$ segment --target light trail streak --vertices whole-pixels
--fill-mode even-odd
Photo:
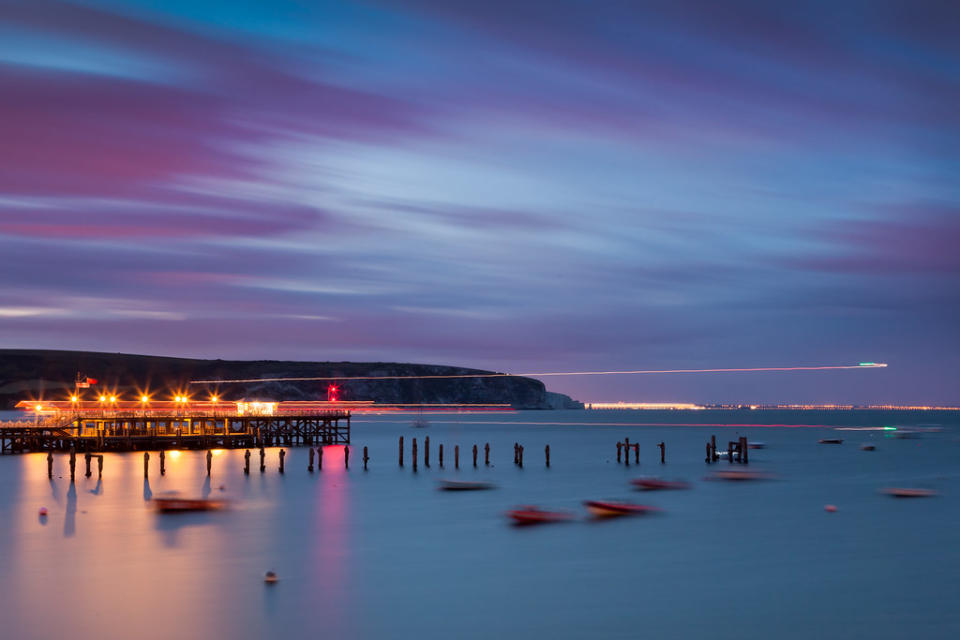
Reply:
[[[775,367],[681,369],[598,371],[518,373],[490,373],[435,375],[373,376],[331,376],[309,377],[290,377],[206,380],[193,380],[189,384],[215,384],[238,383],[277,382],[362,380],[456,379],[473,378],[530,377],[534,378],[554,376],[640,375],[645,374],[719,373],[812,371],[886,368],[888,364],[867,362],[854,365],[835,365]]]

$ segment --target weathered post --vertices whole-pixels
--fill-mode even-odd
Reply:
[[[349,445],[345,445],[344,448],[344,457],[345,469],[349,469],[349,461],[350,449]]]
[[[368,453],[368,447],[364,445],[363,452],[363,461],[364,469],[366,472],[368,463],[369,458]]]
[[[250,459],[251,453],[249,449],[246,449],[244,455],[244,471],[245,475],[249,475],[250,471]]]
[[[476,444],[474,444],[472,448],[472,453],[473,465],[475,469],[477,466],[478,452],[478,448]]]
[[[665,464],[665,442],[662,441],[662,442],[657,445],[660,450],[661,464]]]
[[[429,468],[430,464],[429,462],[430,448],[430,441],[429,436],[425,436],[424,441],[424,466]]]
[[[545,447],[545,463],[547,468],[551,467],[550,466],[550,446],[548,443]]]
[[[635,443],[637,444],[634,444],[635,462],[637,464],[639,464],[639,460],[640,450],[639,443]]]
[[[309,460],[308,465],[308,471],[312,473],[314,470],[314,465],[315,453],[314,449],[310,446],[308,456]]]
[[[165,475],[165,451],[161,449],[159,453],[159,457],[160,471],[161,476]]]
[[[485,456],[485,466],[489,466],[490,462],[490,444],[486,443],[484,448]]]
[[[712,460],[714,462],[718,461],[719,457],[717,454],[716,440],[716,436],[712,434],[711,438],[711,442]]]
[[[98,460],[98,478],[102,477],[103,463],[103,456],[104,455],[100,454],[97,456]]]
[[[266,468],[265,463],[265,452],[264,447],[261,446],[259,450],[260,458],[260,473],[264,473]]]
[[[748,454],[749,446],[748,439],[745,435],[742,439],[742,464],[748,464]]]
[[[733,451],[733,443],[732,441],[728,441],[728,464],[732,464],[734,460]]]
[[[412,455],[413,471],[415,472],[417,471],[418,457],[418,452],[417,439],[413,437],[412,442]]]
[[[89,478],[92,474],[91,466],[92,460],[92,455],[90,452],[86,452],[84,457],[85,459],[85,477]],[[52,455],[48,453],[48,461],[52,461]]]
[[[399,436],[398,458],[399,466],[402,467],[404,466],[404,436]]]
[[[519,460],[519,444],[515,442],[514,445],[514,464],[518,464]]]
[[[149,452],[145,451],[144,454],[143,458],[144,470],[144,478],[148,477],[149,459]]]
[[[208,477],[211,475],[212,461],[213,456],[212,451],[208,450],[206,454],[206,468]]]
[[[459,445],[455,445],[455,468],[458,469],[459,467]]]
[[[282,475],[284,472],[284,467],[286,452],[282,447],[279,451],[279,471]]]
[[[323,465],[323,447],[317,447],[317,465],[318,471],[322,471]]]
[[[706,454],[705,461],[708,465],[712,462],[711,447],[709,440],[706,444]]]
[[[524,449],[523,445],[519,445],[519,465],[522,469],[523,465],[523,461]]]
[[[621,463],[621,457],[622,443],[618,441],[616,447],[617,445],[617,464]]]
[[[52,480],[53,468],[53,463],[54,459],[53,456],[52,451],[48,451],[47,459],[48,473],[48,478]],[[87,466],[88,472],[89,477],[89,461]]]
[[[75,447],[71,445],[69,456],[70,478],[72,483],[75,478],[76,454]]]
[[[630,460],[630,447],[629,438],[625,438],[624,443],[624,461],[627,467],[630,465],[629,458]]]
[[[441,469],[444,467],[444,458],[443,454],[444,448],[442,443],[441,443],[438,448],[438,455],[439,465]]]

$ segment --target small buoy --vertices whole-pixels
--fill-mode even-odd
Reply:
[[[833,513],[837,511],[837,507],[835,505],[829,504],[824,506],[824,508],[826,512]]]
[[[267,571],[265,575],[264,582],[268,584],[275,584],[278,580],[276,573],[273,571]]]
[[[225,486],[221,484],[218,488],[220,492],[225,491]]]
[[[44,517],[48,516],[48,511],[46,507],[41,507],[39,510],[39,516]]]

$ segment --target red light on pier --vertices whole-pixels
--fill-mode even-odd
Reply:
[[[328,398],[328,402],[338,402],[338,392],[339,390],[337,386],[333,384],[328,386],[327,392]]]

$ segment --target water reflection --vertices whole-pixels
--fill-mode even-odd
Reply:
[[[67,499],[65,515],[64,533],[64,537],[70,538],[74,536],[76,532],[77,493],[75,483],[71,481],[67,494]]]
[[[147,502],[151,500],[153,495],[149,482],[149,478],[145,477],[143,483],[143,499]]]
[[[97,478],[97,482],[94,488],[89,492],[94,495],[102,495],[103,487],[102,476]]]

